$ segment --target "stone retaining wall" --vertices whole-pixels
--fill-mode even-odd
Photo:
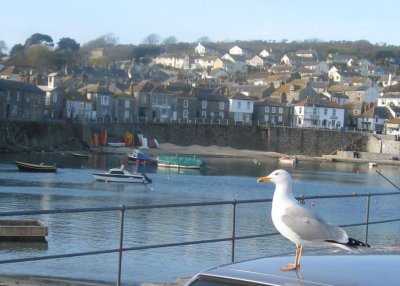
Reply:
[[[318,156],[335,153],[338,149],[345,149],[350,145],[363,139],[365,134],[330,130],[301,129],[300,128],[235,125],[199,125],[177,124],[127,124],[115,123],[111,124],[99,123],[84,124],[57,122],[22,122],[0,121],[0,152],[39,151],[57,151],[76,150],[92,146],[93,133],[98,133],[103,129],[107,130],[108,142],[122,142],[124,135],[127,131],[137,134],[139,133],[150,139],[155,138],[160,143],[170,143],[182,146],[188,146],[193,145],[231,147],[237,149],[243,149],[312,156]],[[358,151],[368,151],[362,148]]]

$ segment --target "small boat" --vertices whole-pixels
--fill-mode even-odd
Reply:
[[[106,144],[110,147],[123,147],[127,145],[123,142],[110,142]]]
[[[85,153],[79,153],[71,152],[68,154],[74,157],[76,157],[87,158],[91,156],[91,154]]]
[[[136,183],[141,183],[145,184],[152,183],[152,180],[149,178],[143,173],[131,173],[124,169],[124,168],[123,164],[120,168],[112,168],[105,172],[97,172],[92,174],[95,179],[100,181],[111,182]]]
[[[299,161],[297,157],[283,156],[278,159],[279,164],[280,163],[285,164],[298,164]]]
[[[187,156],[173,156],[159,155],[157,158],[157,164],[159,167],[163,167],[189,169],[200,169],[205,167],[206,165],[205,161],[203,159],[197,158],[194,155],[193,157]]]
[[[128,160],[136,162],[137,164],[156,165],[157,165],[157,160],[146,154],[140,150],[136,149],[134,149],[132,153],[128,155]]]
[[[28,162],[15,161],[15,163],[20,171],[31,172],[55,172],[57,171],[57,167],[54,163],[54,165],[45,165],[42,163],[38,164],[26,163]]]
[[[377,167],[378,164],[374,162],[369,162],[369,167]]]

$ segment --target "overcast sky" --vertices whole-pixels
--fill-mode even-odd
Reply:
[[[309,39],[318,39],[323,41],[340,40],[367,40],[372,43],[383,43],[400,45],[400,1],[396,0],[377,1],[369,0],[358,1],[346,0],[329,1],[325,0],[199,0],[113,0],[109,1],[99,0],[69,0],[65,1],[43,0],[19,0],[15,1],[3,1],[0,5],[2,27],[0,29],[0,40],[6,41],[9,51],[15,44],[22,43],[34,33],[39,33],[51,36],[55,44],[63,37],[71,38],[82,45],[103,35],[111,33],[118,37],[118,44],[140,44],[146,36],[152,33],[158,34],[163,39],[173,35],[181,42],[196,42],[200,37],[207,36],[213,41],[240,40],[276,40],[301,41]]]

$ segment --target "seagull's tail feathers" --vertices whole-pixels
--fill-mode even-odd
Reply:
[[[366,247],[370,248],[370,245],[366,243],[364,243],[358,240],[352,238],[348,238],[348,239],[347,243],[344,243],[332,240],[326,240],[326,242],[328,242],[337,247],[353,252],[358,252],[362,250]]]

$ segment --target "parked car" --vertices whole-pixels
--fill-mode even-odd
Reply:
[[[319,285],[330,286],[375,286],[380,285],[391,286],[400,285],[400,276],[397,269],[400,264],[400,255],[332,255],[326,256],[303,256],[301,269],[297,271],[290,271],[284,272],[279,269],[284,265],[293,261],[293,257],[278,257],[264,258],[229,264],[216,267],[200,272],[187,282],[185,286],[224,286],[249,285],[253,286],[260,285],[278,286],[283,285],[298,286],[315,286]]]

